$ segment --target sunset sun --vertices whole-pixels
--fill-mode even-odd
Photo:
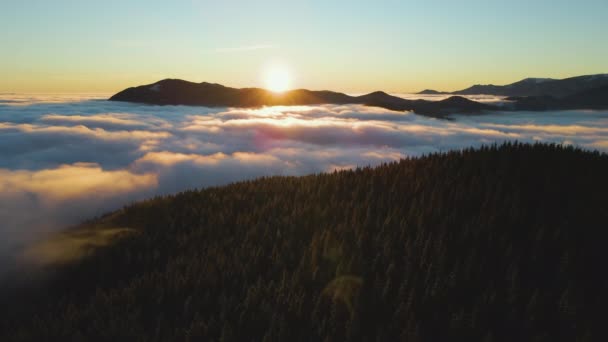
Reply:
[[[278,93],[283,92],[287,90],[290,84],[290,74],[288,69],[284,66],[274,66],[269,68],[265,71],[264,78],[265,87],[269,90]]]

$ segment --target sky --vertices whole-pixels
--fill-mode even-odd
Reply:
[[[318,1],[258,0],[254,1],[154,0],[54,0],[0,0],[0,93],[114,93],[129,86],[151,83],[164,78],[182,78],[187,80],[216,82],[235,87],[263,86],[263,70],[274,62],[289,66],[293,88],[328,89],[350,92],[365,92],[380,89],[391,92],[410,92],[425,89],[456,90],[475,84],[507,84],[526,77],[563,77],[608,72],[608,46],[605,42],[608,31],[608,0],[535,0],[391,1]]]

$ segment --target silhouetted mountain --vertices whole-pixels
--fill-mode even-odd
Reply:
[[[513,104],[509,107],[514,110],[546,111],[546,110],[557,109],[559,106],[559,101],[555,97],[549,96],[513,96],[505,98],[506,101],[513,101]]]
[[[608,84],[603,86],[587,90],[568,96],[564,97],[563,100],[570,108],[574,109],[579,108],[602,109],[608,108]]]
[[[82,229],[104,233],[121,227],[126,232],[107,246],[75,255],[77,261],[47,268],[45,279],[31,269],[21,270],[33,279],[17,292],[0,291],[0,341],[495,341],[536,341],[541,342],[608,341],[605,323],[608,295],[605,268],[608,251],[606,196],[608,189],[608,156],[566,146],[510,144],[431,155],[367,168],[301,177],[270,177],[146,200],[89,222],[72,232],[75,239],[83,240]],[[45,244],[44,257],[57,255],[70,246]]]
[[[471,103],[472,101],[447,102],[413,101],[390,95],[380,91],[361,96],[351,96],[341,93],[329,91],[314,91],[301,89],[278,93],[259,88],[244,88],[240,89],[227,87],[217,84],[205,83],[196,83],[173,79],[167,79],[152,84],[129,88],[116,94],[109,99],[113,101],[121,101],[143,103],[159,105],[195,105],[217,107],[255,107],[277,105],[306,105],[329,104],[361,104],[381,107],[393,110],[409,111],[432,116],[443,116],[455,113],[470,113],[493,109],[492,106]]]
[[[489,95],[506,96],[544,96],[563,97],[591,89],[603,86],[608,85],[608,74],[598,74],[596,75],[590,75],[573,77],[559,80],[546,78],[529,78],[510,84],[502,86],[492,85],[475,85],[463,90],[453,92],[452,94],[465,95],[485,94]]]
[[[430,89],[426,89],[422,91],[417,93],[417,94],[426,95],[438,95],[445,94],[449,94],[451,93],[447,92],[438,91]]]
[[[590,89],[564,97],[558,98],[550,96],[509,97],[505,100],[514,101],[512,107],[516,110],[532,110],[537,111],[556,110],[579,109],[608,109],[608,84],[601,87]]]
[[[238,89],[205,82],[201,83],[196,83],[175,79],[166,79],[153,84],[129,88],[111,97],[110,101],[123,101],[162,105],[195,105],[215,107],[224,106],[247,107],[254,107],[266,105],[304,105],[330,103],[344,104],[349,103],[350,97],[344,94],[327,91],[294,90],[280,94],[258,88],[248,88]]]
[[[452,113],[481,113],[486,110],[496,109],[495,107],[474,101],[468,99],[460,96],[453,96],[446,99],[438,101],[432,101],[416,100],[417,109],[416,113],[423,114],[431,116],[439,114],[439,116],[446,116]]]
[[[508,95],[507,100],[514,102],[504,107],[499,107],[474,101],[458,96],[454,96],[441,101],[409,100],[379,91],[360,96],[354,96],[332,91],[315,91],[300,89],[277,93],[259,88],[245,88],[239,89],[211,83],[196,83],[174,79],[168,79],[147,85],[129,88],[118,93],[110,98],[111,101],[121,101],[161,105],[195,105],[213,107],[255,107],[279,105],[360,104],[379,107],[399,111],[412,111],[418,114],[442,118],[452,114],[472,114],[499,109],[524,110],[595,109],[606,108],[606,89],[608,85],[608,74],[577,77],[561,80],[529,78],[506,86],[475,86],[455,93]],[[565,96],[547,95],[535,95],[531,96],[511,95],[510,94],[535,93],[565,94]],[[427,93],[439,93],[427,90]]]

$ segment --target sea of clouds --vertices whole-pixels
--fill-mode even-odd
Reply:
[[[450,120],[434,119],[414,114],[358,105],[333,105],[259,108],[255,109],[191,107],[185,106],[154,106],[105,101],[105,97],[86,95],[28,95],[0,94],[0,242],[0,254],[21,248],[24,243],[55,230],[150,196],[172,193],[187,189],[211,186],[267,175],[300,175],[377,164],[405,157],[511,140],[530,142],[538,141],[571,144],[588,149],[608,151],[608,111],[514,112],[499,112],[478,116],[453,115]],[[487,102],[500,99],[483,98]]]

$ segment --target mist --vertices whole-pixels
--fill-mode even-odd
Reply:
[[[153,106],[104,101],[103,97],[87,95],[54,96],[34,95],[0,95],[0,254],[0,258],[9,260],[33,242],[78,222],[151,196],[222,184],[268,175],[299,175],[372,165],[412,156],[514,140],[525,142],[550,142],[573,145],[592,150],[608,151],[608,111],[514,112],[498,112],[475,116],[455,115],[446,121],[413,114],[357,105],[332,105],[258,108],[254,109],[175,106]],[[483,97],[486,102],[500,101],[499,98]]]

